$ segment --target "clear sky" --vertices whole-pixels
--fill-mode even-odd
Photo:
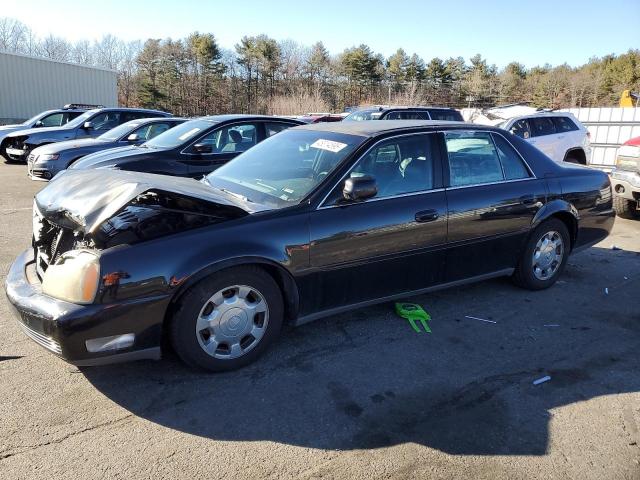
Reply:
[[[468,58],[478,53],[500,67],[515,59],[529,67],[543,63],[580,65],[593,56],[624,52],[631,48],[640,48],[640,0],[550,0],[520,1],[440,0],[221,0],[217,1],[177,0],[113,0],[109,1],[45,0],[0,0],[0,16],[14,17],[27,24],[41,37],[50,33],[73,40],[94,39],[108,33],[127,40],[154,38],[181,38],[194,31],[213,33],[223,48],[233,48],[243,35],[266,34],[278,40],[291,39],[307,46],[321,39],[332,54],[364,42],[377,52],[389,57],[399,46],[424,58],[458,56]]]

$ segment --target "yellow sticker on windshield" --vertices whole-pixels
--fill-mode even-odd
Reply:
[[[340,142],[332,141],[324,139],[319,139],[309,146],[313,147],[311,148],[316,148],[329,151],[335,153],[339,152],[348,145]]]

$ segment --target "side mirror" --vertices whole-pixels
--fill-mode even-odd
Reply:
[[[212,153],[213,149],[211,144],[206,144],[198,143],[193,146],[193,150],[197,153],[203,154],[206,153]]]
[[[34,128],[39,128],[44,126],[43,122],[40,120],[39,120],[34,124]]]
[[[365,175],[363,176],[347,178],[344,183],[343,194],[344,199],[348,201],[362,201],[374,197],[377,193],[377,185],[374,177],[369,175]]]
[[[133,133],[129,135],[126,140],[129,142],[136,142],[140,140],[137,134]]]
[[[93,129],[93,123],[89,121],[88,121],[83,124],[82,128],[86,130],[90,130]]]

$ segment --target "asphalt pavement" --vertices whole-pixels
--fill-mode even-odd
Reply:
[[[334,316],[284,332],[277,344],[255,365],[226,374],[209,374],[188,370],[171,352],[163,360],[78,369],[57,358],[24,336],[13,318],[4,294],[0,300],[0,479],[242,479],[246,478],[359,479],[469,478],[476,479],[640,479],[640,221],[617,219],[612,235],[602,243],[571,258],[560,281],[551,289],[534,293],[514,287],[506,278],[407,299],[422,305],[431,315],[431,334],[415,332],[405,320],[397,317],[391,303]],[[32,197],[45,184],[27,179],[24,165],[0,164],[0,278],[3,283],[11,261],[30,244]],[[532,382],[546,375],[552,379],[536,386]]]

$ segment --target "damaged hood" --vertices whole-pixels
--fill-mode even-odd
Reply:
[[[41,191],[35,196],[35,201],[41,213],[48,218],[61,223],[73,223],[85,233],[90,233],[130,202],[140,195],[148,191],[159,191],[182,195],[215,204],[233,208],[243,215],[256,211],[256,205],[249,204],[220,192],[205,184],[193,179],[127,171],[109,170],[95,170],[70,170],[56,177]]]

